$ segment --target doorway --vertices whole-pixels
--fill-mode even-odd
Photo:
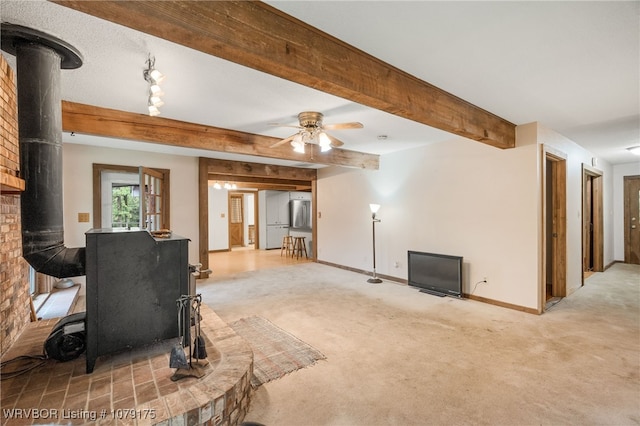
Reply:
[[[228,208],[229,250],[240,249],[256,249],[256,239],[255,224],[257,220],[257,190],[250,189],[246,191],[230,192],[228,196]]]
[[[282,166],[275,167],[271,165],[231,161],[200,157],[199,162],[198,190],[199,196],[199,260],[202,266],[202,271],[207,271],[209,267],[209,241],[211,237],[209,222],[209,181],[234,181],[238,188],[250,188],[254,191],[254,221],[252,228],[248,228],[249,222],[245,219],[247,228],[245,237],[251,239],[255,247],[259,247],[260,239],[258,198],[255,194],[256,190],[270,190],[275,189],[293,191],[311,190],[312,196],[312,204],[316,203],[316,188],[317,170],[294,167]],[[316,226],[312,231],[312,253],[316,253],[315,246],[317,242]],[[208,278],[210,272],[201,273],[201,278]],[[247,206],[248,202],[244,201],[245,210],[249,210]]]
[[[624,259],[625,263],[636,264],[640,264],[640,175],[634,176],[624,176],[624,235]]]
[[[582,285],[586,278],[595,272],[601,272],[604,270],[603,259],[603,183],[602,172],[583,164],[582,171],[582,198],[583,202],[582,209],[582,256],[583,269]]]
[[[229,232],[229,248],[232,249],[235,247],[241,247],[245,246],[244,241],[244,206],[242,194],[234,193],[229,193],[229,218],[228,222]]]
[[[170,171],[166,169],[154,169],[130,166],[99,164],[93,163],[93,228],[116,228],[127,229],[140,227],[152,230],[165,228],[170,230]]]
[[[544,157],[543,166],[543,216],[543,278],[541,288],[541,304],[540,311],[543,312],[562,298],[566,296],[566,155],[562,153],[543,146]]]

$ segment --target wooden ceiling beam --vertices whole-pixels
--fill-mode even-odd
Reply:
[[[205,159],[209,176],[213,175],[220,176],[231,176],[236,179],[245,178],[251,179],[274,180],[284,181],[288,182],[305,183],[309,185],[311,181],[317,180],[317,169],[310,169],[245,162],[216,159]]]
[[[272,148],[270,147],[280,139],[265,136],[157,117],[98,107],[89,105],[62,101],[62,123],[64,131],[168,145],[197,149],[288,160],[297,162],[360,168],[376,170],[379,166],[379,156],[365,153],[334,148],[322,153],[317,145],[307,145],[306,153],[297,153],[287,144]]]
[[[501,118],[386,63],[262,2],[252,1],[115,1],[49,0],[59,4],[122,25],[267,73],[461,136],[500,148],[511,148],[515,146],[515,125]]]

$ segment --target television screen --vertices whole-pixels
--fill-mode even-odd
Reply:
[[[463,258],[459,256],[455,256],[421,252],[413,251],[408,251],[408,285],[421,288],[421,291],[442,296],[462,297],[462,270]]]

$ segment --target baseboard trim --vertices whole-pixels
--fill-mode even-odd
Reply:
[[[370,271],[354,268],[317,259],[316,262],[322,264],[333,267],[369,276],[373,273]],[[380,278],[385,280],[392,281],[404,284],[408,284],[407,280],[396,277],[391,276],[382,274],[375,274]]]
[[[464,294],[463,296],[468,299],[477,301],[489,304],[506,308],[532,314],[538,315],[542,314],[536,309],[513,304],[496,300],[470,294]]]
[[[622,261],[617,260],[613,260],[613,261],[609,263],[609,264],[605,266],[603,272],[610,268],[611,267],[615,264],[618,263],[622,263]]]
[[[472,300],[514,310],[537,315],[542,314],[536,309],[522,306],[487,298],[464,293],[462,297]],[[371,276],[371,272],[360,269],[321,260],[317,260],[318,263],[337,268],[366,275]],[[376,275],[382,279],[392,281],[408,285],[408,280],[383,274],[378,274]]]

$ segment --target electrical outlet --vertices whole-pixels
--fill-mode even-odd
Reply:
[[[488,277],[483,277],[483,281],[486,283],[488,283],[487,278]]]
[[[394,264],[394,268],[398,268],[400,267],[400,263],[399,261],[395,261]]]

